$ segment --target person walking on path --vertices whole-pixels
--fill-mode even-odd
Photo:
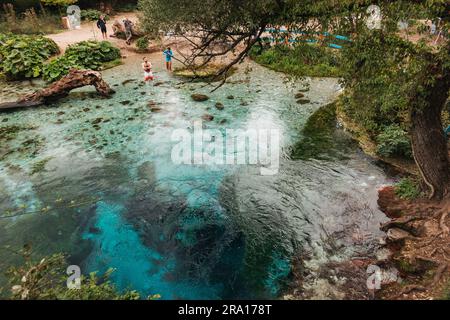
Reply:
[[[103,15],[101,15],[98,20],[97,23],[97,27],[101,30],[102,36],[104,40],[107,40],[107,32],[105,16]]]

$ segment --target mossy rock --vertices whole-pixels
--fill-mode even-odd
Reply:
[[[19,126],[13,125],[10,126],[0,127],[0,141],[6,141],[14,139],[17,135],[23,128]]]
[[[39,173],[45,171],[45,167],[48,162],[53,158],[49,157],[38,161],[32,165],[30,174],[33,175],[37,173]]]

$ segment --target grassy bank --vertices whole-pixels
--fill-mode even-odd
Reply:
[[[280,45],[263,49],[255,46],[250,55],[250,57],[258,63],[273,70],[296,76],[325,77],[338,77],[341,75],[340,66],[340,55],[338,50],[309,44],[302,44],[291,48],[284,45]]]

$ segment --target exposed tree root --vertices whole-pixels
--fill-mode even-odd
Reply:
[[[379,196],[383,205],[381,209],[386,212],[391,212],[391,204],[395,209],[404,212],[402,216],[382,225],[382,230],[386,232],[392,229],[400,229],[410,232],[415,233],[415,237],[407,237],[401,242],[387,243],[392,252],[390,263],[394,265],[400,273],[402,280],[408,282],[406,286],[396,282],[383,288],[376,296],[386,299],[434,299],[443,297],[446,288],[450,282],[449,258],[450,246],[449,223],[449,200],[437,201],[425,199],[418,199],[414,201],[407,201],[397,198],[392,188],[386,188],[380,191]],[[434,278],[428,278],[431,271]]]
[[[425,218],[419,217],[401,217],[397,219],[394,219],[388,222],[381,225],[380,229],[385,232],[390,229],[393,228],[399,228],[408,231],[411,229],[408,225],[411,222],[424,219]]]

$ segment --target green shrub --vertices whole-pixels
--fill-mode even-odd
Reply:
[[[12,292],[11,299],[30,300],[125,300],[136,300],[140,298],[139,294],[135,291],[126,291],[122,295],[110,280],[113,269],[108,270],[103,277],[98,277],[96,273],[91,273],[88,277],[82,276],[80,289],[76,290],[71,290],[67,288],[66,281],[67,277],[66,270],[68,264],[64,255],[60,254],[56,254],[37,261],[31,261],[28,257],[25,264],[21,266],[12,268],[8,272],[11,285],[11,290],[4,290]],[[152,296],[151,298],[158,298],[158,296]]]
[[[416,198],[420,196],[420,187],[418,182],[410,178],[403,178],[399,183],[395,185],[395,192],[397,196],[403,199],[411,200]]]
[[[64,55],[52,61],[45,66],[43,75],[45,80],[51,82],[59,79],[68,73],[71,68],[84,69],[100,70],[104,64],[118,59],[121,57],[120,50],[112,45],[110,42],[104,41],[100,42],[92,41],[85,41],[69,46]]]
[[[43,72],[43,79],[50,82],[56,81],[65,75],[69,73],[70,69],[74,68],[79,69],[83,69],[83,66],[79,65],[76,58],[64,55],[51,61],[44,67]]]
[[[139,52],[146,52],[149,46],[150,42],[147,36],[145,36],[140,38],[136,41],[136,45],[137,47]]]
[[[9,34],[0,34],[0,40],[3,44],[0,48],[0,71],[5,74],[8,78],[13,79],[35,78],[41,76],[45,61],[55,54],[59,53],[59,49],[57,45],[53,40],[40,36],[15,35]]]
[[[379,134],[376,139],[378,145],[377,148],[377,153],[382,156],[389,157],[396,156],[412,158],[412,155],[410,139],[407,133],[398,125],[394,124],[386,127],[385,128],[382,133]]]
[[[339,76],[340,72],[339,68],[340,64],[339,53],[335,50],[314,45],[308,44],[299,44],[293,48],[283,45],[274,46],[262,50],[256,45],[251,52],[251,57],[257,62],[274,70],[283,72],[297,76],[304,76],[323,77],[327,76],[334,77]]]
[[[103,15],[105,16],[105,20],[109,20],[110,19],[109,16],[104,13],[101,12],[101,11],[93,9],[88,9],[84,10],[81,10],[81,19],[84,20],[91,21],[95,21],[99,19],[101,15]]]

